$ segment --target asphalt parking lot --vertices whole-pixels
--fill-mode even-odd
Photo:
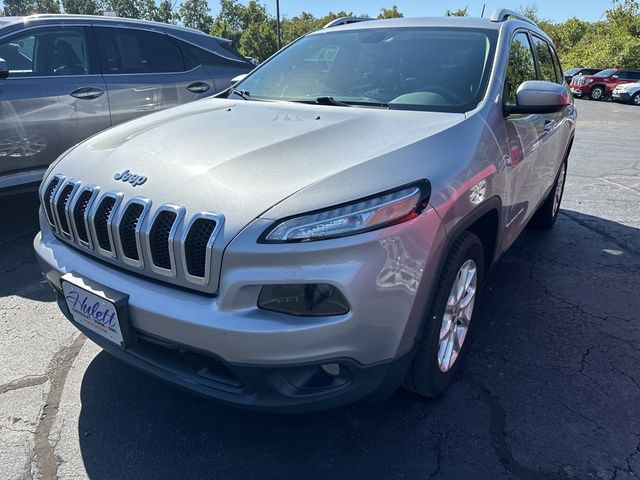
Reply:
[[[84,338],[60,315],[50,288],[42,281],[30,244],[37,231],[37,196],[0,197],[0,479],[44,478],[216,478],[233,479],[332,478],[403,479],[520,478],[631,479],[640,473],[640,154],[640,107],[578,100],[580,118],[561,215],[554,231],[546,233],[527,231],[499,263],[488,284],[477,315],[476,337],[461,376],[444,399],[428,402],[403,391],[381,403],[360,403],[331,411],[300,416],[275,416],[225,408],[150,378],[117,361]]]

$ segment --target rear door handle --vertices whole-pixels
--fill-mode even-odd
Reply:
[[[556,121],[554,120],[547,120],[544,122],[544,126],[543,129],[545,132],[549,132],[553,130],[554,129],[556,125]]]
[[[76,98],[81,99],[94,99],[99,97],[105,93],[105,90],[95,87],[80,87],[70,93],[69,95]]]
[[[210,85],[206,83],[202,82],[196,82],[191,84],[186,88],[190,91],[194,93],[202,93],[206,92],[210,89]]]

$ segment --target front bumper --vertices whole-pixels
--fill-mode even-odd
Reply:
[[[614,91],[612,95],[612,96],[614,100],[626,103],[630,102],[631,98],[631,95],[627,92],[619,92]]]
[[[366,397],[387,395],[400,385],[409,362],[444,240],[444,230],[434,209],[428,209],[415,219],[397,226],[342,239],[291,245],[259,245],[253,240],[268,222],[257,219],[225,249],[218,296],[211,296],[179,288],[128,273],[81,253],[54,237],[42,221],[43,231],[33,242],[44,275],[57,291],[61,292],[60,277],[70,272],[129,295],[128,316],[140,342],[125,350],[81,328],[88,337],[121,359],[143,370],[180,386],[226,403],[273,410],[299,411],[327,408]],[[256,303],[262,284],[330,282],[345,295],[351,307],[350,313],[335,317],[294,317],[258,309]],[[319,376],[320,365],[340,363],[342,376],[332,379]],[[217,362],[213,375],[202,375],[202,363]],[[60,301],[62,310],[68,315],[65,305]],[[218,375],[221,371],[231,375]]]
[[[576,86],[570,85],[570,89],[574,96],[579,97],[579,98],[587,95],[589,91],[589,89],[585,86]]]

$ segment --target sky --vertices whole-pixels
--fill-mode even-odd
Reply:
[[[338,12],[342,10],[356,14],[367,14],[372,17],[378,15],[382,7],[389,8],[395,3],[405,17],[432,16],[441,16],[448,9],[456,9],[468,6],[470,15],[480,17],[483,6],[486,2],[485,16],[490,16],[492,11],[496,8],[509,8],[515,10],[519,7],[534,3],[538,5],[541,17],[560,22],[575,16],[581,19],[590,21],[599,20],[606,9],[610,8],[611,0],[588,0],[588,2],[573,2],[565,0],[504,0],[500,1],[468,0],[436,1],[428,0],[280,0],[280,8],[281,16],[292,17],[303,11],[309,12],[316,16],[324,16],[330,11]],[[276,0],[258,0],[266,5],[269,12],[275,16]],[[208,0],[214,15],[219,11],[219,2],[215,0]],[[239,0],[245,5],[247,0]]]

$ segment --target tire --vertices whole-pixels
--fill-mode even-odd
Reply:
[[[604,87],[600,86],[596,86],[591,89],[589,96],[592,100],[601,101],[599,100],[604,100],[605,96],[605,91]]]
[[[640,106],[640,92],[637,92],[632,98],[630,103],[633,105]]]
[[[535,229],[542,230],[549,230],[554,226],[558,216],[563,195],[566,181],[567,162],[565,158],[558,173],[552,189],[542,205],[538,209],[530,221],[529,226]]]
[[[428,308],[413,360],[405,379],[404,388],[423,396],[435,398],[443,394],[456,377],[470,341],[470,329],[480,290],[484,273],[484,258],[482,245],[478,237],[470,232],[464,232],[455,242],[448,254],[431,302]],[[465,289],[458,303],[460,308],[463,300],[469,302],[467,306],[453,312],[446,307],[450,302],[450,297],[455,299],[453,287],[461,279],[460,275],[464,267],[475,266],[475,282],[471,281],[469,289]],[[453,354],[447,357],[446,341],[455,337],[462,340],[456,359]],[[441,329],[449,332],[443,341],[441,353]],[[456,314],[462,315],[460,322],[466,323],[466,329],[458,322],[449,321],[459,318]],[[469,320],[464,320],[465,315]]]

